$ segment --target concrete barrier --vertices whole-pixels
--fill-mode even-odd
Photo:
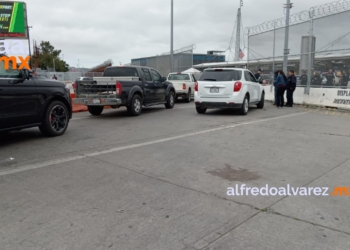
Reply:
[[[304,87],[297,87],[294,93],[294,104],[304,104],[321,106],[328,107],[340,108],[345,109],[350,109],[350,89],[320,88],[310,88],[310,94],[304,94]],[[265,100],[272,101],[274,100],[274,87],[270,85],[264,86],[265,92]]]

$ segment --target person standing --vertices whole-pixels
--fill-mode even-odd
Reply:
[[[329,86],[333,86],[335,79],[333,72],[333,71],[331,68],[326,75],[327,84],[325,85]]]
[[[293,97],[294,92],[296,88],[297,82],[297,81],[294,70],[290,70],[288,74],[290,74],[289,75],[286,88],[287,90],[287,100],[286,107],[293,107],[294,102]]]
[[[277,100],[276,102],[277,108],[282,108],[284,105],[284,95],[286,88],[287,78],[283,71],[281,70],[278,71],[278,75],[276,78],[275,82],[275,86],[277,86]]]
[[[315,71],[313,77],[311,79],[311,87],[314,86],[318,86],[322,84],[322,79],[318,73],[318,72]]]
[[[262,75],[261,77],[262,71],[260,68],[258,71],[259,72],[255,74],[255,77],[258,82],[260,82],[261,79],[262,81]]]
[[[276,106],[277,104],[277,88],[276,79],[278,75],[279,70],[278,72],[277,70],[274,74],[274,80],[273,84],[274,88],[274,101],[273,105]]]
[[[349,79],[349,75],[346,70],[343,70],[342,84],[341,85],[343,89],[346,89],[348,85]]]
[[[302,71],[302,74],[300,78],[301,82],[302,87],[303,86],[306,86],[308,81],[308,78],[306,74],[306,71]]]

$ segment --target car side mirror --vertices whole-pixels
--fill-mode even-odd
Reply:
[[[168,79],[165,77],[163,77],[161,78],[162,82],[164,82]]]
[[[260,78],[258,82],[261,84],[263,83],[263,80],[261,79]]]
[[[30,78],[33,74],[32,72],[26,69],[22,69],[24,70],[21,70],[21,73],[23,80],[29,80]]]

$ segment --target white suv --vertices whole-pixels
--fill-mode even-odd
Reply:
[[[194,98],[197,112],[201,114],[205,113],[207,109],[216,108],[225,108],[238,109],[241,115],[247,115],[249,109],[249,105],[257,105],[258,108],[263,110],[265,94],[264,89],[249,70],[236,68],[213,68],[211,69],[206,69],[195,84],[195,91]]]

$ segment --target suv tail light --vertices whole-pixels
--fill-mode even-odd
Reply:
[[[122,91],[122,84],[119,82],[117,82],[116,85],[116,93],[117,95],[121,95]]]
[[[183,90],[186,90],[186,84],[183,84]]]
[[[76,92],[77,84],[75,81],[72,85],[74,92]]]
[[[242,87],[242,83],[240,82],[235,82],[234,85],[234,92],[239,92],[240,91]]]
[[[198,92],[198,82],[195,82],[194,90]]]

